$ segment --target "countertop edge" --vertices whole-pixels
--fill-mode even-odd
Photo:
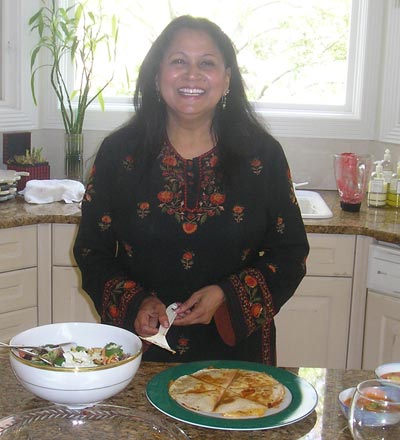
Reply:
[[[307,233],[360,235],[395,244],[400,244],[400,210],[376,208],[369,208],[363,203],[359,212],[355,213],[346,212],[341,209],[337,191],[320,190],[320,193],[333,213],[333,217],[328,219],[303,219],[305,227]],[[9,200],[0,204],[0,229],[39,224],[79,224],[81,215],[79,203],[71,203],[57,202],[38,205],[26,203],[21,195],[12,200]]]

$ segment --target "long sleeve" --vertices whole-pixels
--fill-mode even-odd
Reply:
[[[283,305],[294,293],[306,272],[306,259],[309,251],[309,247],[304,226],[293,188],[288,165],[282,150],[278,147],[277,154],[266,163],[266,169],[261,170],[268,175],[266,185],[268,189],[268,205],[270,221],[266,228],[262,247],[258,249],[258,254],[249,265],[221,281],[219,285],[225,291],[226,303],[216,315],[215,319],[221,335],[227,343],[234,344],[242,340],[263,326],[268,326]]]
[[[120,245],[113,226],[115,205],[114,201],[118,188],[119,174],[130,170],[131,164],[131,157],[127,156],[121,167],[116,154],[112,154],[112,149],[117,149],[118,146],[106,139],[100,148],[90,175],[82,204],[82,216],[78,233],[74,246],[74,255],[82,274],[82,287],[90,296],[101,318],[102,322],[127,328],[133,331],[133,322],[137,306],[147,294],[138,282],[130,278],[119,258],[120,250]]]

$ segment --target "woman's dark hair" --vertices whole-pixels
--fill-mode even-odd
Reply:
[[[159,72],[160,64],[172,40],[178,31],[185,29],[190,29],[204,32],[209,35],[222,54],[226,67],[231,68],[231,76],[225,109],[218,103],[211,129],[221,149],[221,167],[224,172],[228,171],[236,159],[244,154],[266,131],[258,121],[246,96],[243,80],[238,65],[234,45],[228,36],[214,23],[204,18],[199,18],[185,15],[172,20],[155,40],[143,61],[139,73],[134,98],[134,105],[136,112],[132,122],[135,127],[135,131],[141,138],[140,154],[147,160],[152,160],[158,153],[162,144],[166,138],[166,126],[167,116],[165,104],[159,97],[156,87],[156,78]]]

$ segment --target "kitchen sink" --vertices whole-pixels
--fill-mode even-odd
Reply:
[[[296,197],[301,211],[302,218],[307,219],[321,219],[334,217],[332,212],[323,199],[320,194],[314,191],[304,190],[295,190]]]

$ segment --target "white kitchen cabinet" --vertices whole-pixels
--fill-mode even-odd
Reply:
[[[4,229],[0,230],[0,340],[7,341],[16,334],[23,330],[36,326],[38,323],[38,299],[37,276],[38,271],[37,266],[37,229],[36,225]]]
[[[308,275],[302,282],[293,298],[284,306],[276,318],[278,355],[278,364],[284,366],[303,366],[345,368],[346,362],[349,327],[355,244],[356,237],[350,235],[308,234],[311,250],[307,265]],[[81,320],[86,321],[97,321],[98,317],[89,298],[80,287],[80,274],[72,254],[72,248],[77,230],[77,225],[56,224],[52,226],[53,322]]]
[[[364,346],[362,369],[374,369],[380,364],[400,361],[400,298],[398,298],[369,290],[367,297],[367,305],[365,323]]]
[[[67,322],[71,321],[86,322],[99,322],[99,318],[92,302],[87,295],[81,288],[81,279],[79,271],[77,267],[59,267],[53,266],[53,322]]]
[[[282,308],[275,318],[277,330],[277,361],[279,366],[293,366],[341,368],[346,368],[349,331],[355,246],[356,237],[349,235],[323,234],[309,234],[310,252],[307,263],[307,275],[301,283],[295,294]]]
[[[98,322],[99,318],[91,300],[81,288],[80,274],[72,253],[72,249],[78,225],[70,224],[41,224],[0,230],[0,338],[5,341],[23,329],[50,322],[77,321]],[[308,234],[311,251],[307,263],[307,274],[295,294],[284,306],[276,317],[278,366],[303,366],[345,368],[353,319],[352,301],[356,292],[357,302],[362,295],[363,286],[357,287],[357,273],[353,278],[357,237],[352,235],[318,234]],[[362,272],[358,267],[357,272]]]
[[[52,224],[52,322],[59,322],[77,321],[90,322],[99,322],[99,317],[90,298],[81,287],[81,278],[80,273],[73,255],[73,245],[77,231],[77,225],[61,224]]]

